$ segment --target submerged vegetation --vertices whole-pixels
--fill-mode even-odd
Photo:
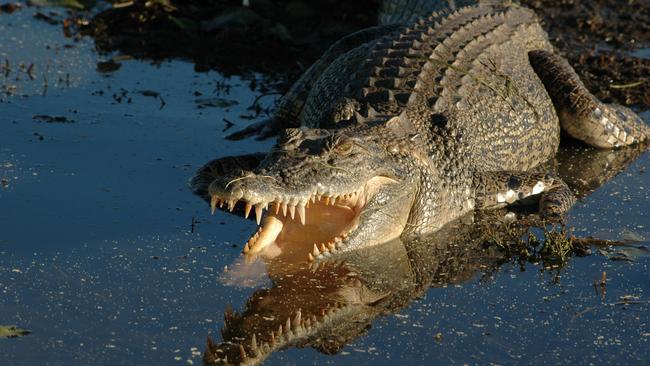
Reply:
[[[3,325],[0,325],[0,339],[3,338],[15,338],[24,336],[30,334],[31,332],[27,330],[19,328],[15,326],[11,325],[7,326]]]

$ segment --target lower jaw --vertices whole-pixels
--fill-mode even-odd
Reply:
[[[305,225],[288,218],[283,218],[273,214],[269,214],[262,220],[262,224],[255,235],[248,241],[244,248],[244,254],[252,257],[259,255],[265,258],[274,258],[280,255],[284,257],[295,257],[303,261],[313,256],[331,252],[342,246],[349,233],[355,230],[358,225],[358,217],[361,207],[354,209],[344,206],[335,207],[331,206],[327,208],[322,207],[311,210],[311,218],[309,214]]]

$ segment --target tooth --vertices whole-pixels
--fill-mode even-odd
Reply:
[[[310,318],[306,318],[305,321],[305,327],[307,328],[311,328],[311,320]]]
[[[306,219],[305,207],[301,205],[300,204],[297,208],[298,210],[298,214],[300,221],[302,225],[305,225]]]
[[[286,320],[284,329],[287,331],[291,330],[291,320],[289,316]]]
[[[278,337],[280,337],[283,333],[283,328],[281,324],[280,323],[278,330]]]
[[[336,245],[334,244],[336,243],[330,242],[327,244],[330,251],[334,249],[335,249]]]
[[[257,345],[256,337],[255,333],[253,333],[251,341],[251,348],[253,351],[257,351],[258,346]]]
[[[289,210],[292,221],[295,217],[295,206],[289,206]]]
[[[314,255],[313,257],[312,253],[308,253],[308,257],[309,261],[313,261],[314,259]]]
[[[282,208],[283,216],[287,217],[286,216],[287,214],[287,205],[286,203],[282,203]]]
[[[320,252],[316,244],[314,243],[313,249],[312,253],[315,258],[317,256],[320,255]]]
[[[324,243],[321,243],[320,248],[321,252],[328,252],[328,250]]]
[[[248,242],[247,242],[244,247],[243,251],[244,253],[248,253],[250,251],[250,247]]]
[[[228,201],[228,209],[231,213],[233,211],[235,206],[237,202],[236,200],[232,199]]]
[[[252,206],[250,202],[246,202],[245,207],[245,218],[248,218],[249,215],[251,210]]]
[[[330,199],[330,197],[328,196],[326,197],[325,198],[324,203],[325,205],[329,205]]]
[[[275,215],[279,215],[278,214],[280,210],[281,204],[279,201],[275,201],[274,203],[275,209]]]
[[[214,195],[211,198],[211,213],[214,214],[216,207],[220,200],[218,196]]]
[[[255,205],[256,220],[258,225],[261,223],[261,219],[263,211],[263,206],[265,206],[261,203]]]
[[[275,336],[274,331],[271,331],[270,334],[271,340],[270,342],[271,346],[275,346],[276,342],[276,340]]]
[[[294,328],[300,325],[301,323],[301,310],[299,309],[296,314],[293,320],[293,326]]]
[[[315,203],[316,201],[316,196],[315,194],[311,196],[310,199],[312,203]]]
[[[243,346],[244,345],[239,344],[239,348],[240,354],[242,360],[246,360],[247,359],[247,355]]]

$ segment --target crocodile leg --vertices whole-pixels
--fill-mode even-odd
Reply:
[[[299,116],[314,84],[323,73],[326,68],[341,55],[363,44],[379,38],[400,28],[400,25],[384,25],[367,28],[348,35],[335,42],[314,64],[310,66],[279,101],[274,116],[266,120],[261,121],[228,135],[226,139],[237,140],[256,135],[258,139],[264,139],[270,137],[287,128],[300,126]]]
[[[202,166],[190,180],[188,184],[193,193],[202,197],[209,202],[208,187],[217,177],[232,176],[238,176],[247,171],[251,171],[256,168],[266,155],[265,153],[254,153],[245,155],[224,157],[213,160]]]
[[[538,203],[540,217],[561,217],[568,211],[575,202],[575,198],[567,185],[555,175],[544,173],[533,173],[504,171],[502,172],[483,172],[475,174],[474,179],[475,201],[475,209],[489,209],[505,207],[509,205]],[[540,198],[535,200],[536,196]]]
[[[553,102],[559,118],[562,129],[571,136],[592,146],[600,148],[609,148],[623,146],[644,141],[650,136],[650,128],[632,111],[628,108],[617,104],[604,104],[588,91],[568,62],[555,53],[543,50],[536,50],[528,53],[531,65],[543,83]]]

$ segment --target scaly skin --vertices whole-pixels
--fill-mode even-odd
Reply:
[[[447,223],[474,210],[496,208],[537,196],[542,216],[562,216],[575,200],[565,182],[552,175],[540,173],[534,169],[555,156],[559,144],[561,127],[572,136],[599,148],[621,147],[645,141],[649,134],[647,126],[629,108],[601,103],[586,90],[571,67],[555,54],[533,11],[522,7],[480,5],[449,12],[435,13],[408,26],[383,28],[372,41],[363,32],[358,43],[353,36],[318,64],[319,76],[309,75],[309,91],[290,93],[282,103],[287,104],[299,94],[305,101],[292,115],[301,127],[287,129],[272,150],[258,165],[216,176],[207,189],[214,208],[225,204],[232,210],[238,201],[243,201],[246,217],[254,206],[259,221],[265,208],[274,207],[276,213],[267,215],[259,232],[246,244],[245,253],[277,255],[278,247],[291,240],[308,240],[294,223],[299,221],[321,234],[315,239],[311,259],[385,242],[405,234],[421,234],[436,231]],[[205,179],[193,180],[194,191],[205,191]]]

